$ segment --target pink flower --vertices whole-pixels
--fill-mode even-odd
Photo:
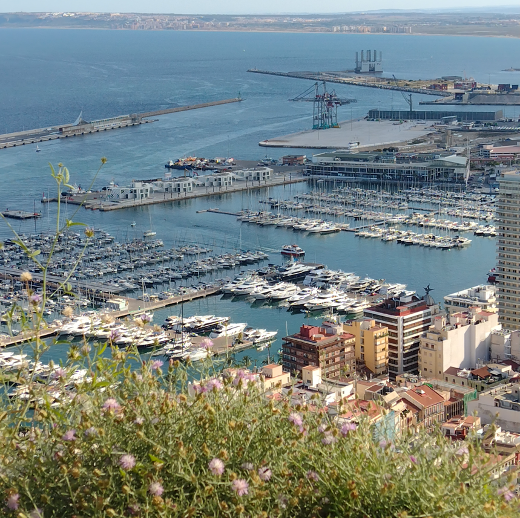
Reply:
[[[321,433],[326,433],[327,429],[327,425],[323,424],[321,424],[320,426],[319,424],[318,431]]]
[[[306,474],[308,480],[312,481],[317,482],[319,481],[319,477],[317,473],[313,471],[309,470]]]
[[[214,344],[212,340],[208,338],[206,338],[202,340],[200,344],[201,347],[207,350],[211,350]]]
[[[222,475],[224,471],[225,466],[222,460],[218,458],[213,458],[209,463],[209,468],[213,475],[218,476]]]
[[[252,471],[254,468],[253,464],[251,463],[246,462],[241,465],[241,467],[242,469],[248,471]]]
[[[118,412],[121,408],[120,404],[113,398],[108,398],[104,403],[102,409],[105,411],[109,411]]]
[[[295,426],[300,427],[303,425],[303,421],[301,416],[297,413],[291,413],[288,418],[289,422],[293,423]]]
[[[509,501],[516,497],[515,493],[514,493],[506,487],[504,487],[498,490],[498,494],[503,496],[503,498],[507,501]]]
[[[456,451],[456,455],[462,455],[470,453],[467,447],[468,446],[463,446]]]
[[[95,427],[91,427],[87,429],[86,429],[84,433],[85,436],[87,437],[92,436],[96,436],[98,433],[96,428]]]
[[[129,454],[123,454],[119,460],[119,463],[120,467],[124,470],[130,470],[134,467],[136,463],[135,458],[133,455]]]
[[[325,445],[329,445],[334,443],[335,441],[336,443],[336,438],[332,435],[327,435],[320,441]]]
[[[120,330],[116,329],[111,329],[109,337],[110,341],[114,341],[118,340],[121,336],[121,334]]]
[[[132,516],[137,516],[140,512],[140,506],[136,503],[129,505],[127,509],[129,515],[130,514]]]
[[[152,482],[149,486],[148,488],[148,492],[153,496],[160,496],[163,494],[164,490],[162,485],[158,482]]]
[[[74,429],[68,431],[62,436],[62,440],[65,441],[74,441],[76,440],[75,433],[76,433]]]
[[[247,495],[249,486],[247,481],[243,479],[234,479],[232,483],[232,488],[236,493],[239,496]]]
[[[134,421],[134,424],[139,425],[139,426],[143,424],[144,423],[144,419],[141,417],[136,417]]]
[[[8,496],[6,501],[6,505],[8,509],[13,510],[17,510],[19,506],[19,502],[20,496],[17,492]]]
[[[265,482],[269,481],[272,475],[272,471],[267,467],[262,467],[258,469],[258,474],[260,479]]]
[[[58,379],[56,380],[62,379],[66,377],[66,371],[62,368],[60,367],[56,369],[53,374],[54,379]]]
[[[29,302],[34,305],[38,305],[42,300],[42,296],[38,294],[34,294],[29,297]]]
[[[151,363],[151,368],[152,370],[156,370],[160,369],[160,368],[164,363],[164,362],[160,360],[156,360],[152,362]]]
[[[33,510],[32,510],[29,515],[29,518],[43,518],[43,513],[41,509],[37,508]]]
[[[417,462],[418,462],[416,457],[414,455],[410,455],[410,459],[412,463],[417,464]]]
[[[150,323],[152,319],[151,316],[145,313],[144,313],[138,317],[140,318],[140,319],[144,324],[149,323]]]
[[[351,431],[355,431],[357,429],[357,425],[354,423],[345,423],[342,427],[340,431],[341,431],[341,433],[344,437],[348,435]]]
[[[214,389],[219,390],[223,387],[223,385],[220,380],[216,378],[212,378],[206,383],[206,387],[208,391],[210,391]]]

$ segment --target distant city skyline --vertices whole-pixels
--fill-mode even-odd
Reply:
[[[360,7],[355,4],[350,8],[341,0],[330,0],[325,4],[317,4],[312,0],[264,0],[259,4],[251,3],[235,0],[222,0],[218,2],[211,0],[192,0],[188,2],[177,0],[104,0],[76,0],[72,2],[68,0],[3,0],[0,7],[0,12],[117,12],[126,13],[131,12],[142,13],[207,14],[320,14],[354,12],[360,12]],[[428,9],[446,9],[453,10],[459,8],[493,8],[498,11],[502,7],[519,7],[518,0],[499,0],[498,5],[494,5],[488,0],[425,0],[416,3],[410,0],[366,0],[363,4],[363,11],[391,9],[413,10]]]

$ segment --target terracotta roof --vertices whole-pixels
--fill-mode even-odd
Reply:
[[[409,397],[413,400],[425,407],[428,407],[440,403],[444,403],[444,398],[438,393],[427,385],[421,385],[403,393],[403,397]]]
[[[463,369],[455,367],[450,367],[443,373],[452,376],[458,376],[458,373]]]
[[[481,378],[486,378],[491,376],[490,372],[487,366],[478,369],[472,370],[471,373],[473,376],[477,376]]]

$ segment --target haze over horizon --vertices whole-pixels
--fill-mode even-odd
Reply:
[[[188,2],[177,0],[103,0],[76,0],[72,7],[70,0],[2,0],[1,12],[110,12],[133,13],[150,13],[207,15],[232,14],[236,15],[245,14],[327,14],[353,12],[363,12],[378,10],[436,10],[479,9],[492,10],[498,12],[503,8],[509,9],[516,8],[520,9],[518,0],[499,0],[499,5],[490,5],[490,0],[456,0],[455,4],[450,0],[424,0],[420,2],[414,2],[410,0],[396,0],[391,2],[387,0],[366,0],[361,11],[357,5],[355,9],[345,8],[345,3],[340,0],[330,0],[325,4],[320,4],[318,10],[316,3],[312,0],[262,0],[261,7],[251,3],[246,4],[238,0],[222,0],[218,2],[211,0],[192,0]]]

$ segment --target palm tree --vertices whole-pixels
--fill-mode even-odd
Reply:
[[[247,355],[242,358],[242,362],[241,362],[244,367],[248,368],[250,367],[252,363],[252,358],[249,356]]]

